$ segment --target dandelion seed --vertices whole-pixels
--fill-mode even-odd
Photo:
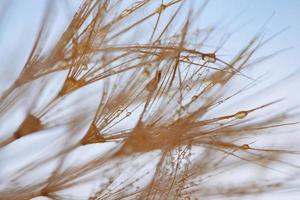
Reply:
[[[215,53],[205,53],[207,54],[202,54],[202,60],[207,61],[205,62],[215,63],[216,61],[216,57]]]
[[[248,114],[248,112],[246,111],[241,111],[237,112],[235,115],[234,113],[234,118],[238,119],[242,119],[246,117]]]
[[[155,10],[157,11],[155,12],[159,13],[163,12],[167,7],[167,6],[163,4]]]

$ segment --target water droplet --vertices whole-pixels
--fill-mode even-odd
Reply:
[[[82,64],[81,67],[82,70],[88,70],[88,66],[86,64]]]
[[[72,41],[72,45],[75,47],[79,46],[78,45],[77,39],[73,38]]]
[[[192,98],[192,101],[195,101],[198,97],[198,95],[194,95]]]
[[[183,62],[184,61],[190,62],[190,60],[188,56],[184,56],[183,58]]]
[[[191,89],[192,88],[188,85],[187,84],[186,88],[189,92]]]
[[[230,68],[226,71],[230,74],[231,74],[235,72],[232,68]]]
[[[244,144],[240,147],[244,150],[249,150],[250,148],[251,147],[247,144]]]
[[[248,114],[248,112],[246,111],[241,111],[237,112],[235,115],[234,113],[234,118],[238,119],[242,119],[246,117]]]
[[[64,69],[68,69],[69,68],[68,63],[67,61],[63,60],[61,63],[60,68]]]
[[[202,54],[202,59],[207,62],[215,63],[216,61],[216,57],[215,53],[205,53],[207,54]]]
[[[109,72],[111,74],[116,74],[118,72],[114,69],[110,69]]]
[[[180,106],[180,112],[184,112],[185,111],[185,107],[184,106]]]
[[[131,112],[127,112],[126,115],[126,117],[129,117],[131,114]]]
[[[118,107],[118,111],[121,112],[123,112],[123,108],[120,104]]]
[[[155,10],[157,11],[155,12],[159,13],[163,12],[167,7],[167,6],[163,4]]]
[[[103,123],[104,126],[107,126],[108,124],[108,119],[106,118],[104,118]]]
[[[153,79],[146,85],[146,89],[150,92],[154,91],[156,88],[161,78],[161,71],[158,71]]]
[[[146,67],[143,71],[142,76],[144,78],[146,78],[150,76],[150,73],[148,69]]]
[[[214,83],[212,82],[208,84],[208,86],[209,88],[214,86]]]

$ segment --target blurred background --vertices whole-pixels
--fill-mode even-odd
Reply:
[[[206,43],[208,50],[218,48],[218,43],[222,37],[226,37],[226,44],[217,54],[221,59],[228,60],[233,56],[257,34],[262,34],[264,39],[271,38],[271,40],[261,49],[256,53],[256,58],[271,55],[275,53],[275,55],[263,62],[258,64],[255,69],[246,71],[249,76],[259,79],[257,86],[248,91],[247,96],[239,97],[233,102],[229,103],[234,106],[241,106],[245,105],[252,107],[279,98],[286,98],[283,103],[281,109],[290,108],[294,106],[298,106],[300,101],[300,32],[300,1],[296,0],[225,0],[210,0],[199,18],[195,19],[196,29],[200,29],[210,27],[216,27],[219,33]],[[30,52],[42,21],[42,17],[47,7],[49,1],[43,0],[0,0],[0,93],[9,87],[17,77],[21,70]],[[50,48],[52,44],[63,31],[82,2],[81,0],[57,0],[52,2],[55,5],[51,11],[51,17],[52,21],[49,30],[49,38],[46,43]],[[298,194],[288,194],[283,192],[275,195],[270,194],[262,195],[259,199],[290,199],[299,200]],[[299,134],[294,134],[286,138],[285,144],[287,144],[293,149],[299,149],[300,138]],[[187,0],[183,12],[188,13],[190,8],[198,9],[202,6],[204,1],[199,0]],[[9,154],[4,155],[0,156],[0,164],[9,168],[5,163]],[[155,21],[146,24],[151,28],[155,27]],[[125,7],[133,1],[122,1]],[[239,87],[239,82],[244,82],[239,79],[233,87]],[[0,130],[3,131],[9,124],[4,126],[0,124]],[[225,174],[224,178],[229,179],[231,174]],[[162,2],[159,0],[154,0],[158,5]],[[268,141],[275,143],[275,137]],[[293,162],[300,163],[300,158]],[[251,97],[254,93],[256,98]],[[17,159],[13,163],[17,164]],[[281,137],[277,140],[282,140]]]

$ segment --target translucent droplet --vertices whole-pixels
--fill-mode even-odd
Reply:
[[[208,84],[208,86],[209,88],[214,86],[214,83],[212,82]]]
[[[248,112],[246,111],[239,111],[241,112],[237,112],[234,116],[234,118],[238,119],[242,119],[246,117],[248,114]]]
[[[185,107],[184,106],[180,106],[180,112],[184,112],[185,111]]]
[[[61,63],[60,68],[64,69],[68,69],[69,68],[68,63],[67,61],[63,60]]]
[[[240,147],[245,150],[249,150],[250,148],[251,147],[247,144],[244,144]]]
[[[108,124],[108,119],[106,118],[104,118],[103,123],[104,126],[107,126]]]
[[[86,64],[82,64],[81,67],[82,70],[88,70],[88,66]]]
[[[148,69],[146,67],[143,71],[142,76],[144,78],[146,78],[150,76],[150,73]]]
[[[73,46],[76,47],[78,46],[78,44],[77,40],[73,38],[72,41]]]
[[[189,92],[191,89],[192,88],[188,85],[187,84],[186,88]]]
[[[126,117],[129,117],[131,114],[131,112],[127,112],[126,115]]]
[[[216,61],[216,57],[215,53],[209,53],[205,54],[202,54],[202,59],[207,62],[215,63]]]
[[[118,107],[118,111],[121,112],[123,112],[123,108],[120,104]]]
[[[188,56],[184,56],[183,58],[183,62],[184,61],[190,62],[190,60]]]
[[[192,98],[192,101],[195,101],[198,97],[198,95],[194,95]]]
[[[163,12],[167,7],[167,6],[163,4],[158,8],[157,7],[156,12],[159,13]]]
[[[109,72],[111,74],[115,74],[116,72],[116,70],[112,69],[110,69]]]
[[[230,74],[231,74],[235,72],[232,68],[230,68],[226,71]]]
[[[146,89],[150,92],[153,92],[156,88],[161,78],[161,71],[158,71],[153,79],[146,85]]]

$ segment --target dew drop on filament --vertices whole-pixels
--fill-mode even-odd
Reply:
[[[249,150],[250,148],[251,147],[247,144],[244,144],[240,147],[244,150]]]
[[[81,69],[84,70],[88,70],[88,66],[86,64],[82,64],[84,65],[81,65]]]
[[[195,101],[198,97],[199,96],[195,95],[192,97],[192,101]]]
[[[215,63],[216,61],[216,57],[215,53],[204,53],[206,54],[202,54],[202,60],[207,61],[205,62]]]
[[[131,112],[127,112],[126,115],[126,117],[129,117],[131,114]]]
[[[246,117],[248,114],[248,112],[246,111],[241,111],[237,112],[235,115],[234,113],[234,118],[238,119],[242,119]]]
[[[163,4],[155,10],[157,11],[155,12],[159,13],[163,12],[167,7],[167,6]]]

